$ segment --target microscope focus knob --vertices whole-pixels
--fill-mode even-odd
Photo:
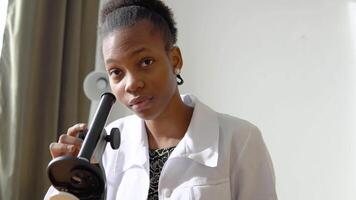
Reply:
[[[117,128],[112,128],[110,134],[105,137],[105,139],[108,143],[109,141],[112,148],[113,149],[118,149],[120,145],[121,141],[120,130]]]

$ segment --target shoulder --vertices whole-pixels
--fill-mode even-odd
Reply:
[[[193,117],[196,113],[195,117],[201,119],[195,121],[201,126],[218,127],[220,145],[228,149],[232,148],[231,151],[236,152],[241,152],[243,148],[248,142],[253,143],[263,143],[261,132],[257,126],[250,122],[241,118],[222,113],[217,112],[208,106],[201,102],[195,97],[190,95],[189,98],[195,103],[195,107]],[[212,123],[216,126],[210,124]],[[187,96],[184,97],[187,98]]]
[[[225,114],[218,113],[217,115],[219,126],[219,136],[221,144],[222,145],[229,149],[230,153],[231,159],[235,160],[241,157],[247,153],[249,155],[266,154],[263,152],[267,151],[262,134],[258,127],[250,122],[246,120],[240,118]]]
[[[251,134],[260,135],[259,129],[253,124],[246,120],[230,115],[217,112],[197,99],[197,98],[191,95],[186,95],[182,97],[185,99],[184,102],[189,105],[195,104],[194,109],[193,117],[191,123],[195,122],[201,126],[211,126],[213,125],[218,127],[220,134],[229,139],[232,137],[240,139],[246,138]]]
[[[231,136],[236,137],[249,137],[250,135],[261,136],[261,133],[258,127],[252,123],[246,120],[233,116],[227,114],[217,113],[217,117],[220,129],[224,134],[231,134]]]
[[[269,199],[277,199],[275,191],[275,180],[273,166],[269,153],[259,128],[250,122],[239,118],[224,114],[217,114],[220,127],[220,135],[225,143],[224,147],[228,148],[229,154],[228,153],[229,162],[232,193],[234,198],[249,197],[249,199],[261,199],[265,197]]]

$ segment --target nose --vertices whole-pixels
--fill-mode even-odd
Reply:
[[[144,87],[144,82],[140,76],[138,74],[128,73],[126,76],[126,80],[125,91],[129,93],[133,93],[133,94],[138,92],[138,91]]]

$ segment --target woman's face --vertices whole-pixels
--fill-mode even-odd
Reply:
[[[112,91],[118,100],[130,109],[140,117],[147,120],[151,120],[156,118],[162,114],[172,102],[171,102],[173,95],[178,94],[176,80],[176,76],[174,73],[174,68],[181,68],[181,56],[178,48],[173,48],[167,52],[165,46],[166,44],[161,33],[155,30],[153,26],[149,21],[143,20],[130,27],[120,29],[106,36],[103,41],[103,53],[106,70],[108,74]]]

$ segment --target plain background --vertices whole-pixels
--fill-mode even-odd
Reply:
[[[194,94],[215,110],[244,118],[254,123],[262,130],[265,141],[270,151],[274,164],[277,181],[277,192],[280,200],[356,200],[356,152],[355,127],[356,61],[356,1],[344,0],[300,0],[296,1],[280,0],[265,1],[261,0],[226,0],[222,1],[206,0],[169,0],[168,3],[175,13],[179,34],[178,44],[181,48],[184,60],[183,76],[186,82],[181,88],[182,93],[187,92]]]
[[[356,105],[356,1],[344,0],[273,0],[269,1],[259,0],[226,0],[222,1],[206,0],[167,0],[168,4],[173,10],[178,26],[178,44],[182,51],[184,62],[182,73],[185,83],[180,87],[181,93],[191,93],[215,110],[249,120],[261,129],[274,163],[279,200],[356,200]],[[128,113],[118,105],[119,111],[113,112],[112,119]],[[96,107],[92,105],[92,111]]]

